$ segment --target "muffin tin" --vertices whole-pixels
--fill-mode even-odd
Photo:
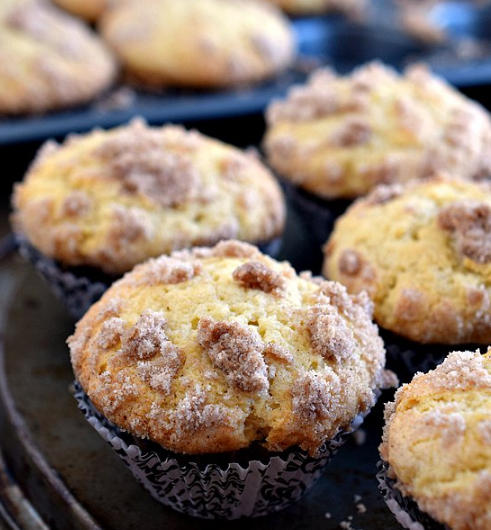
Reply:
[[[491,6],[477,7],[470,2],[444,2],[433,9],[430,15],[435,24],[446,29],[449,39],[438,47],[430,47],[404,34],[400,28],[390,0],[374,0],[365,22],[359,23],[351,22],[340,16],[308,17],[293,19],[299,47],[299,57],[294,67],[275,80],[253,87],[227,91],[185,91],[171,90],[151,92],[120,87],[94,104],[66,111],[32,117],[4,118],[0,120],[0,146],[27,141],[38,141],[48,137],[59,137],[69,133],[85,131],[95,126],[108,127],[124,122],[134,115],[144,116],[150,123],[181,122],[237,116],[262,112],[272,98],[281,97],[292,84],[302,82],[309,71],[320,64],[332,66],[341,72],[346,72],[366,61],[378,59],[399,69],[409,62],[427,61],[436,72],[457,86],[464,87],[491,82]]]

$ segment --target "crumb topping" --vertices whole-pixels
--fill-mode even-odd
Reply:
[[[149,217],[145,210],[137,207],[128,208],[118,204],[114,204],[112,208],[112,217],[110,229],[108,233],[109,240],[113,242],[115,247],[134,242],[139,239],[146,240],[150,240],[153,235],[153,226]]]
[[[366,204],[372,205],[373,206],[386,203],[394,199],[398,198],[402,194],[404,189],[401,184],[397,184],[387,185],[381,184],[374,189],[367,197],[365,200]]]
[[[438,224],[441,229],[448,231],[454,234],[456,247],[459,253],[477,263],[484,264],[491,263],[491,206],[483,202],[468,200],[464,200],[452,204],[441,210],[438,216]]]
[[[356,250],[350,249],[344,249],[340,256],[339,263],[339,271],[343,274],[350,276],[355,276],[361,271],[363,262],[360,255]]]
[[[330,144],[337,147],[353,147],[359,145],[363,145],[369,142],[372,135],[372,129],[369,123],[365,120],[358,117],[353,117],[345,120],[341,126],[332,134],[329,140]]]
[[[331,305],[319,305],[313,307],[310,311],[311,315],[307,323],[307,327],[309,331],[311,339],[313,351],[327,359],[334,359],[339,362],[354,354],[356,347],[356,341],[353,332],[345,321]]]
[[[250,261],[238,267],[232,273],[233,279],[246,289],[254,289],[263,291],[266,293],[273,293],[279,296],[284,290],[286,285],[284,277],[280,274],[274,271],[262,263],[255,261]]]
[[[265,345],[264,354],[265,357],[270,357],[280,362],[288,364],[292,364],[294,362],[294,358],[291,352],[287,348],[274,343],[269,343]]]
[[[200,320],[198,328],[198,343],[207,353],[214,365],[223,371],[228,381],[239,390],[250,393],[256,393],[264,391],[269,388],[267,373],[267,367],[263,358],[264,345],[259,334],[251,327],[235,322],[217,322],[210,318],[205,317]]]
[[[152,389],[165,395],[170,393],[172,383],[177,373],[183,364],[183,358],[182,351],[167,341],[164,348],[161,351],[162,355],[155,358],[149,361],[137,361],[137,372],[141,379],[148,383]]]
[[[200,263],[196,261],[193,262],[180,260],[173,257],[165,256],[149,260],[145,263],[144,270],[144,274],[136,278],[136,285],[142,285],[155,286],[161,284],[176,284],[192,280],[194,277],[202,273],[202,267]],[[137,270],[141,270],[141,266],[137,266]]]
[[[131,194],[140,194],[166,207],[175,207],[187,201],[196,196],[200,180],[197,170],[188,154],[166,148],[161,131],[147,127],[143,122],[135,120],[130,126],[117,131],[94,150],[95,154],[107,165],[109,176],[120,181],[125,191]]]
[[[73,191],[65,198],[61,205],[61,215],[69,217],[81,217],[88,214],[93,206],[93,200],[86,192],[82,191]]]
[[[247,243],[234,240],[226,240],[218,242],[214,247],[198,247],[188,250],[177,251],[172,254],[175,257],[179,259],[189,259],[193,257],[198,258],[220,257],[241,258],[258,258],[263,254],[254,246]]]
[[[491,418],[488,419],[483,420],[479,423],[478,430],[481,438],[484,444],[491,445]]]
[[[325,419],[335,414],[336,410],[340,406],[341,384],[339,378],[332,369],[327,368],[322,375],[311,372],[307,372],[296,380],[292,389],[292,410],[299,420],[306,425],[316,424],[320,420]]]
[[[125,324],[124,320],[118,317],[112,317],[104,321],[97,336],[96,343],[101,350],[106,350],[116,346],[120,342],[125,330]]]
[[[447,412],[444,407],[439,407],[424,413],[424,420],[425,425],[434,429],[437,434],[441,437],[442,445],[446,448],[451,445],[462,442],[466,427],[466,422],[464,416],[458,412]]]

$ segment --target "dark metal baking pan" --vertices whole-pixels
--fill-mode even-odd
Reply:
[[[255,520],[221,521],[208,521],[196,519],[177,513],[157,503],[141,488],[118,458],[85,421],[69,391],[69,386],[73,378],[65,339],[72,332],[74,324],[43,282],[30,267],[15,255],[0,260],[0,457],[0,510],[9,520],[10,527],[22,530],[64,530],[69,529],[144,530],[194,530],[246,529],[253,525],[256,530],[337,529],[342,521],[351,522],[352,528],[368,530],[397,530],[399,526],[379,495],[375,478],[382,419],[382,403],[392,395],[386,392],[365,422],[366,443],[358,446],[350,439],[335,456],[318,484],[296,505],[282,512]],[[293,217],[288,228],[289,237],[281,255],[298,266],[304,267],[308,246]],[[358,506],[361,503],[367,509],[363,514]]]
[[[297,18],[293,22],[299,46],[300,55],[295,67],[276,79],[254,87],[227,91],[189,91],[170,90],[154,93],[137,90],[129,104],[114,108],[107,104],[107,99],[85,107],[33,117],[19,117],[0,120],[0,146],[20,142],[39,141],[49,137],[61,137],[71,132],[82,132],[96,126],[109,127],[122,123],[136,115],[144,116],[150,123],[183,122],[248,115],[262,112],[271,99],[282,96],[292,84],[302,82],[313,67],[320,64],[327,64],[344,73],[369,60],[378,59],[397,68],[414,61],[428,61],[435,71],[458,87],[491,83],[491,30],[491,8],[477,8],[470,2],[451,2],[442,4],[432,15],[436,23],[448,29],[449,40],[437,47],[429,47],[405,35],[400,29],[386,0],[375,1],[377,9],[369,14],[365,22],[357,24],[338,16]]]

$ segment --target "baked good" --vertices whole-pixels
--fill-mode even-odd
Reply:
[[[108,6],[109,0],[51,0],[58,6],[72,14],[90,22],[94,22],[103,12]]]
[[[43,112],[89,102],[111,85],[117,72],[116,61],[100,39],[82,23],[41,0],[4,0],[0,6],[0,103],[0,114],[14,114]]]
[[[22,183],[16,187],[13,200],[15,230],[45,255],[68,267],[89,266],[110,275],[120,275],[147,258],[194,245],[212,245],[221,239],[236,238],[256,243],[266,243],[278,237],[283,229],[285,214],[283,197],[275,179],[254,154],[250,154],[200,134],[177,126],[150,127],[140,120],[135,120],[129,124],[109,130],[95,130],[87,134],[71,137],[61,145],[49,142],[42,148]]]
[[[292,88],[285,99],[271,103],[266,112],[267,125],[264,146],[269,164],[286,181],[321,198],[327,199],[342,198],[350,199],[367,194],[376,184],[386,184],[426,177],[441,169],[460,178],[477,178],[487,176],[491,169],[491,123],[488,113],[479,105],[464,96],[420,65],[408,67],[402,75],[376,61],[356,69],[349,76],[338,76],[330,70],[322,69],[313,73],[306,85]]]
[[[491,293],[491,192],[489,184],[451,179],[441,175],[430,180],[402,185],[380,186],[366,197],[358,200],[337,221],[333,232],[325,248],[324,274],[331,279],[339,281],[347,286],[349,292],[367,291],[375,305],[374,316],[380,326],[418,343],[460,344],[470,343],[491,344],[491,315],[489,308]]]
[[[488,530],[491,525],[491,351],[484,355],[477,352],[454,352],[435,370],[425,374],[418,373],[411,383],[402,387],[397,391],[394,402],[386,405],[386,423],[383,440],[380,451],[382,458],[389,467],[382,481],[389,505],[398,516],[398,520],[407,528],[416,528],[415,523],[423,524],[417,528],[439,528],[434,521],[441,523],[441,527],[450,530]],[[405,511],[406,518],[400,516]]]
[[[264,255],[251,245],[234,241],[223,241],[213,248],[196,248],[157,258],[140,265],[114,284],[81,320],[69,342],[75,375],[98,412],[122,430],[130,432],[139,439],[149,439],[177,454],[197,455],[230,452],[248,448],[259,441],[267,451],[280,454],[290,448],[301,449],[315,459],[323,454],[326,444],[341,431],[351,430],[355,417],[366,414],[375,401],[378,391],[389,379],[384,371],[385,351],[376,327],[371,320],[371,306],[365,294],[350,297],[341,285],[297,275],[287,262],[280,263]],[[276,483],[287,501],[289,483],[281,480],[281,475],[296,456],[284,456],[283,471],[272,470]]]
[[[183,86],[200,88],[229,87],[257,82],[273,76],[286,69],[292,62],[295,52],[294,36],[288,20],[274,7],[254,0],[147,0],[143,3],[126,2],[115,5],[102,17],[99,27],[102,35],[121,61],[129,76],[147,85],[160,86]]]

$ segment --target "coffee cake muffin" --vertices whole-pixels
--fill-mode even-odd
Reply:
[[[139,119],[130,124],[107,131],[95,130],[88,134],[70,137],[62,146],[49,141],[41,150],[22,183],[16,186],[13,199],[13,223],[15,231],[26,240],[45,257],[55,260],[62,268],[87,267],[86,271],[100,271],[112,277],[119,276],[147,258],[194,245],[212,245],[222,239],[236,238],[255,243],[268,243],[278,238],[283,230],[285,211],[282,194],[274,178],[253,153],[246,153],[194,131],[189,131],[177,126],[149,127]]]
[[[491,171],[491,123],[488,113],[476,103],[468,99],[422,66],[411,66],[401,75],[379,63],[371,63],[357,69],[349,76],[338,76],[329,70],[323,69],[313,73],[307,85],[293,88],[285,100],[273,102],[266,111],[267,127],[264,146],[270,165],[286,180],[316,196],[325,199],[352,199],[366,194],[378,183],[388,184],[426,177],[441,169],[460,178],[477,178],[489,175]]]
[[[15,114],[45,112],[60,108],[89,102],[111,85],[117,72],[116,61],[97,36],[82,23],[41,0],[2,0],[0,7],[0,107],[0,114]]]
[[[451,353],[445,361],[433,371],[416,375],[411,383],[398,390],[394,402],[386,405],[386,424],[380,452],[385,464],[379,478],[388,505],[402,525],[407,529],[422,528],[457,530],[488,530],[491,526],[491,350],[485,355],[468,351]]]
[[[379,389],[391,381],[384,369],[385,350],[371,317],[371,305],[366,295],[349,296],[342,285],[297,275],[288,262],[278,263],[248,244],[228,240],[212,248],[198,248],[147,261],[115,283],[81,320],[69,342],[75,375],[104,423],[105,419],[140,439],[148,439],[171,451],[163,460],[175,462],[176,455],[230,454],[229,471],[236,470],[236,452],[260,444],[267,454],[261,477],[253,473],[255,503],[246,497],[252,494],[248,486],[243,497],[230,482],[234,476],[222,476],[221,484],[213,485],[217,513],[209,514],[202,495],[208,495],[206,474],[212,470],[199,470],[203,484],[186,486],[184,479],[168,491],[166,482],[159,494],[150,478],[147,485],[161,502],[174,505],[172,498],[182,487],[191,497],[188,512],[204,517],[217,516],[259,515],[282,508],[298,498],[313,479],[307,461],[320,473],[319,463],[325,464],[329,453],[339,444],[338,433],[352,430],[356,418],[367,413],[375,401]],[[235,495],[225,493],[228,486],[240,497],[234,512],[228,514]],[[299,476],[289,484],[289,475],[299,464]],[[244,486],[242,477],[237,490]],[[185,463],[195,462],[194,456]]]
[[[491,344],[491,314],[490,310],[491,286],[491,189],[489,184],[455,180],[440,176],[424,182],[415,182],[406,186],[396,185],[379,187],[365,198],[359,200],[339,219],[325,249],[324,274],[331,279],[339,281],[347,286],[349,292],[355,293],[366,290],[375,304],[374,316],[380,326],[418,343],[463,344],[470,343]]]
[[[101,19],[100,30],[104,38],[120,59],[129,76],[145,84],[155,86],[177,86],[201,88],[233,87],[257,82],[273,76],[286,69],[294,59],[295,47],[293,32],[287,19],[273,6],[253,0],[148,0],[143,3],[126,2],[115,5]]]

